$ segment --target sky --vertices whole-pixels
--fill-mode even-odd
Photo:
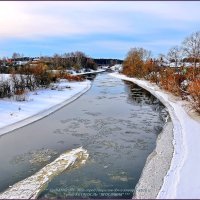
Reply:
[[[0,58],[5,57],[11,57],[14,52],[33,57],[36,56],[52,56],[56,53],[61,54],[77,51],[81,51],[93,58],[113,58],[124,59],[131,48],[137,47],[141,47],[152,51],[153,56],[156,57],[161,53],[166,54],[170,48],[177,45],[181,45],[182,41],[193,33],[200,30],[200,2],[198,1],[109,1],[17,1],[0,1]]]

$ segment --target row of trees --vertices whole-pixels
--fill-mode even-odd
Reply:
[[[5,81],[2,80],[0,83],[0,98],[15,96],[18,98],[19,101],[21,97],[23,101],[25,97],[26,96],[23,95],[29,91],[34,91],[36,88],[41,87],[48,87],[51,82],[52,82],[53,78],[52,74],[48,72],[45,68],[43,64],[40,64],[32,69],[30,66],[24,66],[23,68],[19,68],[18,70],[13,69],[10,73],[10,79]]]
[[[44,87],[48,87],[52,81],[54,82],[61,78],[66,79],[70,81],[80,81],[85,80],[80,76],[72,76],[66,73],[66,69],[79,70],[83,68],[88,69],[96,69],[96,65],[92,59],[88,57],[82,52],[75,52],[62,55],[55,54],[53,57],[42,57],[34,60],[30,58],[30,62],[26,62],[26,64],[22,66],[10,65],[10,67],[5,67],[7,73],[11,75],[11,79],[6,81],[0,80],[0,98],[15,96],[20,100],[25,100],[23,95],[29,91],[33,91],[37,88]],[[25,57],[22,54],[14,53],[11,60],[9,60],[9,63],[14,63]],[[52,72],[52,69],[56,69],[58,70],[56,74]],[[1,69],[1,73],[5,73],[5,71]]]
[[[175,67],[178,67],[178,65],[184,65],[184,62],[190,62],[195,67],[197,67],[197,63],[200,62],[200,31],[198,32],[196,32],[189,36],[190,37],[185,38],[181,45],[182,46],[175,46],[169,49],[169,51],[166,57],[170,62],[174,62],[175,63]]]
[[[93,59],[92,59],[85,55],[85,53],[78,51],[77,52],[67,53],[66,53],[62,55],[56,54],[55,53],[53,57],[42,57],[42,60],[46,62],[50,68],[55,69],[65,68],[66,69],[72,69],[79,70],[83,68],[88,69],[96,69],[97,67],[97,66]]]
[[[200,112],[200,69],[199,65],[200,59],[200,31],[192,34],[184,40],[181,47],[172,47],[166,55],[162,55],[161,59],[152,59],[151,52],[143,48],[132,48],[128,53],[123,63],[123,73],[131,77],[144,78],[157,84],[162,88],[171,92],[176,95],[180,95],[182,98],[191,97],[194,101],[195,108]],[[175,63],[175,67],[169,67],[169,63]],[[190,62],[190,66],[186,67],[184,62]]]
[[[55,81],[61,78],[70,81],[80,81],[85,80],[80,76],[77,77],[66,74],[66,69],[79,70],[83,68],[88,69],[88,68],[92,69],[96,69],[96,65],[93,60],[88,57],[82,52],[73,52],[75,53],[70,53],[62,55],[55,54],[53,57],[43,57],[35,59],[31,58],[24,57],[23,54],[13,53],[12,59],[7,59],[1,60],[0,65],[0,73],[4,73],[11,74],[11,79],[6,81],[0,80],[0,98],[9,97],[14,96],[18,100],[25,100],[26,96],[25,94],[38,88],[43,87],[49,87],[50,83]],[[23,66],[16,65],[16,61],[28,61]],[[55,75],[51,70],[56,68],[58,71]],[[7,62],[5,67],[1,65],[3,62]]]
[[[94,69],[94,71],[97,67],[97,65],[94,61],[94,60],[85,55],[85,53],[79,51],[75,52],[62,54],[55,54],[51,57],[44,56],[37,59],[43,62],[51,69],[59,69],[57,70],[64,69],[72,69],[78,71],[76,70],[85,69]],[[5,66],[10,67],[19,67],[20,64],[17,64],[17,61],[27,61],[28,64],[34,63],[35,62],[33,58],[24,57],[23,54],[15,53],[14,52],[11,59],[2,58],[4,59],[0,60],[0,66],[1,73],[4,73],[8,71]]]
[[[48,88],[50,84],[50,83],[55,82],[60,78],[69,80],[70,81],[80,81],[85,80],[80,76],[72,76],[61,71],[59,73],[55,74],[49,70],[48,71],[48,66],[43,62],[40,61],[36,66],[32,67],[28,64],[20,68],[14,69],[13,67],[10,71],[10,80],[0,80],[0,98],[2,98],[14,96],[16,99],[21,101],[26,99],[26,94],[30,91],[34,91],[35,89],[43,87],[44,88]]]

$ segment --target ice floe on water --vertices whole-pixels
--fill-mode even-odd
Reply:
[[[44,149],[34,150],[36,151],[31,151],[27,153],[19,155],[16,155],[11,161],[12,164],[16,164],[24,162],[28,160],[29,163],[34,164],[39,164],[45,162],[50,161],[50,159],[56,155],[57,155],[57,152],[55,150],[47,149],[46,149],[42,148]]]
[[[5,191],[2,193],[0,193],[0,199],[33,199],[37,198],[40,193],[54,177],[58,175],[64,171],[72,168],[76,168],[84,164],[85,164],[86,161],[89,155],[87,151],[81,147],[80,148],[74,149],[73,149],[62,154],[55,160],[51,163],[47,165],[33,175],[11,186]]]

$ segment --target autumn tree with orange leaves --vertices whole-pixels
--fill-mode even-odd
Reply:
[[[174,94],[175,95],[180,96],[184,99],[192,99],[188,97],[190,96],[193,100],[193,105],[195,106],[196,110],[200,112],[200,31],[199,31],[192,34],[183,41],[182,46],[175,46],[170,49],[166,57],[164,54],[160,59],[150,59],[150,51],[146,50],[142,48],[132,48],[128,53],[123,63],[123,68],[122,73],[130,77],[143,78],[157,84],[162,88]],[[174,63],[174,67],[170,67],[170,63]],[[167,61],[163,61],[165,57]],[[185,60],[187,63],[185,66]],[[188,66],[188,62],[190,65]]]
[[[143,77],[146,70],[145,67],[148,66],[144,64],[150,60],[150,58],[151,52],[143,48],[132,48],[128,53],[126,59],[124,60],[123,67],[123,73],[129,76],[142,77]]]

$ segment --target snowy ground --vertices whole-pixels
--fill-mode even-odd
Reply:
[[[0,74],[0,81],[5,81],[11,79],[11,75],[9,74]]]
[[[200,116],[194,113],[192,115],[187,111],[188,102],[183,101],[164,91],[159,89],[156,85],[144,80],[140,80],[133,78],[129,78],[123,75],[113,73],[112,76],[126,80],[132,81],[145,89],[149,91],[155,96],[160,99],[163,104],[168,108],[173,123],[174,129],[173,127],[174,140],[173,138],[174,151],[172,160],[171,165],[169,170],[164,178],[164,182],[161,188],[157,197],[158,198],[166,199],[170,198],[177,199],[186,198],[191,198],[195,199],[200,198],[200,153],[200,123],[199,118]],[[164,148],[168,148],[166,145]]]
[[[90,72],[86,72],[82,71],[79,73],[74,72],[72,75],[80,75],[91,74],[100,73],[106,71],[105,69],[99,69],[97,70],[90,70]]]
[[[28,92],[26,101],[17,101],[13,99],[0,99],[0,135],[20,127],[37,120],[55,111],[68,103],[69,103],[77,98],[85,92],[91,87],[91,81],[77,82],[70,82],[64,81],[57,84],[57,88],[55,90],[47,89],[40,89],[33,92]],[[4,79],[7,79],[9,77],[6,75],[4,75]],[[66,88],[67,85],[71,88]]]
[[[83,70],[79,70],[78,74],[76,71],[72,70],[66,70],[66,72],[70,73],[72,75],[78,75],[93,74],[100,73],[106,71],[106,69],[104,69],[98,68],[100,69],[94,70],[90,69],[90,71],[86,72],[82,69]],[[60,72],[60,70],[49,70],[54,73],[55,73],[55,74]]]

